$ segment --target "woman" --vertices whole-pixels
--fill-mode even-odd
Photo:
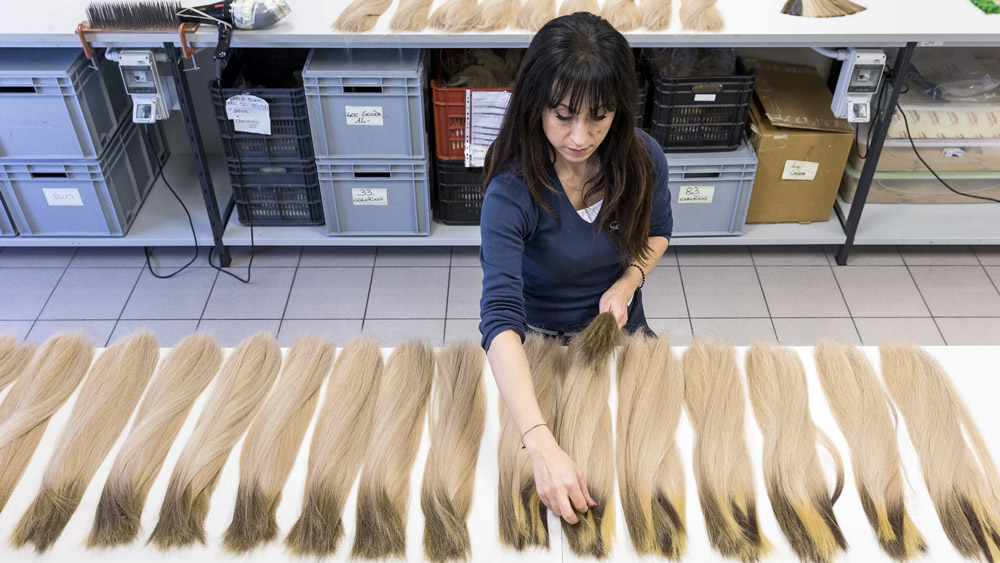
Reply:
[[[672,223],[666,161],[662,149],[645,133],[635,129],[634,109],[637,90],[632,52],[625,38],[600,17],[585,12],[553,19],[536,34],[525,54],[499,135],[487,155],[484,177],[487,186],[482,207],[480,258],[484,274],[480,329],[490,365],[505,404],[519,428],[533,466],[536,486],[544,504],[571,524],[578,520],[573,508],[582,513],[595,504],[575,463],[560,449],[539,410],[523,345],[527,330],[561,337],[579,331],[599,313],[611,312],[626,331],[647,330],[639,289],[667,249]]]

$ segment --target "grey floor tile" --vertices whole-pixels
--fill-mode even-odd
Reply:
[[[898,249],[894,246],[854,246],[851,251],[846,266],[886,266],[903,265],[904,263]],[[836,246],[827,247],[828,256],[831,265],[837,266],[835,258],[837,248]]]
[[[975,246],[973,249],[981,264],[985,266],[1000,266],[1000,245],[993,245],[991,246]]]
[[[981,317],[1000,316],[1000,294],[982,267],[978,266],[909,266],[910,271],[933,316],[939,317],[977,316]]]
[[[451,266],[451,247],[379,247],[376,257],[376,267],[388,266],[393,267],[418,267]]]
[[[412,267],[404,269],[398,268],[375,267],[366,318],[373,319],[436,319],[445,317],[448,286],[449,268],[424,268]]]
[[[374,267],[376,247],[305,247],[299,262],[299,267]]]
[[[995,287],[1000,291],[1000,267],[988,266],[984,268],[991,279]]]
[[[778,340],[782,344],[792,346],[811,346],[823,340],[830,340],[847,344],[861,344],[861,340],[853,322],[851,318],[773,318],[773,322]]]
[[[751,246],[750,250],[754,263],[758,266],[805,266],[828,265],[828,259],[823,246],[806,245],[804,246]]]
[[[184,266],[195,257],[195,247],[159,247],[151,249],[150,264],[155,272],[160,275],[166,275],[179,268]],[[198,251],[198,255],[188,268],[210,268],[208,260],[210,247],[200,247]],[[213,264],[219,265],[217,257],[213,257]]]
[[[15,267],[49,268],[53,267],[62,268],[68,266],[77,250],[73,248],[7,248],[0,255],[0,268]]]
[[[285,312],[284,319],[363,319],[368,301],[372,272],[372,268],[340,268],[300,268],[297,272]]]
[[[115,327],[110,339],[112,342],[124,336],[140,330],[150,330],[156,337],[160,347],[175,347],[180,340],[196,331],[199,323],[198,319],[189,319],[187,320],[120,320]]]
[[[969,246],[937,245],[933,246],[900,246],[899,251],[904,261],[908,265],[979,265],[978,258]]]
[[[758,266],[757,271],[770,313],[773,317],[849,317],[850,315],[830,266]]]
[[[451,265],[454,267],[481,267],[479,258],[480,246],[467,246],[465,247],[453,247]]]
[[[733,345],[742,346],[749,345],[755,342],[764,340],[777,342],[777,340],[770,318],[739,318],[717,319],[696,319],[692,319],[694,338],[707,339],[722,341],[727,341]]]
[[[138,268],[71,268],[66,271],[41,313],[40,319],[78,319],[85,320],[118,319],[142,270]]]
[[[447,319],[445,322],[444,343],[447,344],[463,341],[469,341],[479,344],[482,336],[479,330],[479,319]]]
[[[200,319],[219,273],[212,269],[197,268],[186,270],[168,279],[157,279],[146,270],[143,270],[122,314],[121,319]]]
[[[305,336],[326,337],[338,347],[343,347],[351,340],[360,334],[362,329],[362,319],[355,319],[319,320],[315,319],[303,320],[296,320],[284,319],[281,324],[278,336],[278,341],[281,346],[286,347],[291,346],[294,341]]]
[[[755,269],[751,266],[727,267],[682,267],[681,272],[685,293],[691,317],[714,317],[718,318],[737,317],[765,317],[769,315]]]
[[[648,326],[659,336],[668,335],[671,346],[687,346],[691,344],[693,340],[691,323],[689,319],[685,318],[678,318],[674,319],[647,319]]]
[[[665,252],[663,256],[657,265],[658,267],[663,266],[677,266],[678,264],[677,252],[675,247],[670,246]]]
[[[0,269],[0,319],[21,320],[35,320],[38,316],[63,274],[64,270],[55,268],[11,268],[9,269]]]
[[[922,346],[944,345],[945,343],[933,318],[855,318],[854,320],[864,345],[876,346],[886,341],[899,341]]]
[[[722,246],[716,247],[683,246],[674,248],[679,266],[744,266],[753,265],[753,261],[747,246]]]
[[[283,315],[295,272],[295,268],[262,268],[253,270],[250,284],[244,284],[226,275],[219,275],[202,318],[207,319],[280,319]]]
[[[35,321],[20,321],[0,320],[0,334],[7,333],[12,333],[16,335],[19,341],[25,340]]]
[[[862,266],[853,267],[834,267],[833,270],[852,316],[857,317],[910,317],[931,316],[906,267]]]
[[[266,332],[276,335],[278,331],[280,322],[278,319],[260,320],[226,320],[204,319],[199,322],[198,332],[204,332],[213,335],[222,347],[235,347],[244,339],[258,332]]]
[[[253,252],[253,267],[294,267],[298,265],[300,256],[302,252],[302,247],[254,247]],[[250,258],[251,252],[250,247],[230,247],[230,254],[233,260],[228,268],[245,270]],[[215,264],[219,262],[214,259]]]
[[[435,347],[443,345],[445,319],[366,319],[362,329],[363,333],[378,340],[383,347],[394,347],[407,340],[414,339],[420,339]]]
[[[689,316],[679,269],[675,267],[660,267],[648,276],[642,290],[643,306],[646,318],[678,318]]]
[[[55,320],[51,321],[36,321],[28,335],[26,340],[41,344],[51,336],[59,332],[68,331],[78,331],[84,333],[95,347],[105,347],[116,324],[115,320]]]
[[[68,267],[145,267],[145,256],[144,249],[140,247],[119,248],[115,247],[85,247],[78,250],[70,263]]]
[[[480,268],[470,268],[460,267],[451,269],[448,298],[447,319],[480,319],[480,301],[482,294],[482,288],[483,274]]]
[[[1000,318],[948,318],[940,317],[936,319],[947,345],[961,345],[994,346],[1000,345]]]

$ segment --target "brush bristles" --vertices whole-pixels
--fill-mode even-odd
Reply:
[[[86,12],[89,23],[91,29],[110,30],[175,30],[181,22],[177,15],[181,8],[181,2],[169,0],[142,0],[140,1],[119,1],[93,2],[87,6]]]
[[[867,9],[866,8],[849,0],[787,0],[786,4],[783,6],[782,13],[795,16],[819,18],[840,17],[858,13]]]

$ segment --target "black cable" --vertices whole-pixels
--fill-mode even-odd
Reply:
[[[212,258],[214,251],[214,246],[209,250],[208,259],[209,264],[218,271],[227,275],[245,284],[249,283],[251,279],[251,271],[255,253],[254,229],[252,216],[254,211],[251,203],[247,202],[246,214],[248,219],[250,232],[250,242],[251,252],[249,262],[247,268],[247,275],[245,280],[234,273],[217,266],[212,262]]]

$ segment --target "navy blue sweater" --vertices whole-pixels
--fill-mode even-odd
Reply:
[[[558,219],[554,218],[533,199],[524,181],[509,173],[499,174],[492,179],[486,190],[482,207],[480,260],[484,274],[480,326],[483,347],[488,350],[494,336],[511,328],[524,339],[527,325],[547,330],[565,332],[577,330],[597,315],[601,296],[622,276],[627,265],[622,259],[609,233],[584,220],[573,207],[552,167],[548,170],[557,193],[543,189],[543,196]],[[636,129],[651,155],[654,171],[653,204],[649,236],[671,237],[673,225],[666,158],[660,146],[646,133]]]

